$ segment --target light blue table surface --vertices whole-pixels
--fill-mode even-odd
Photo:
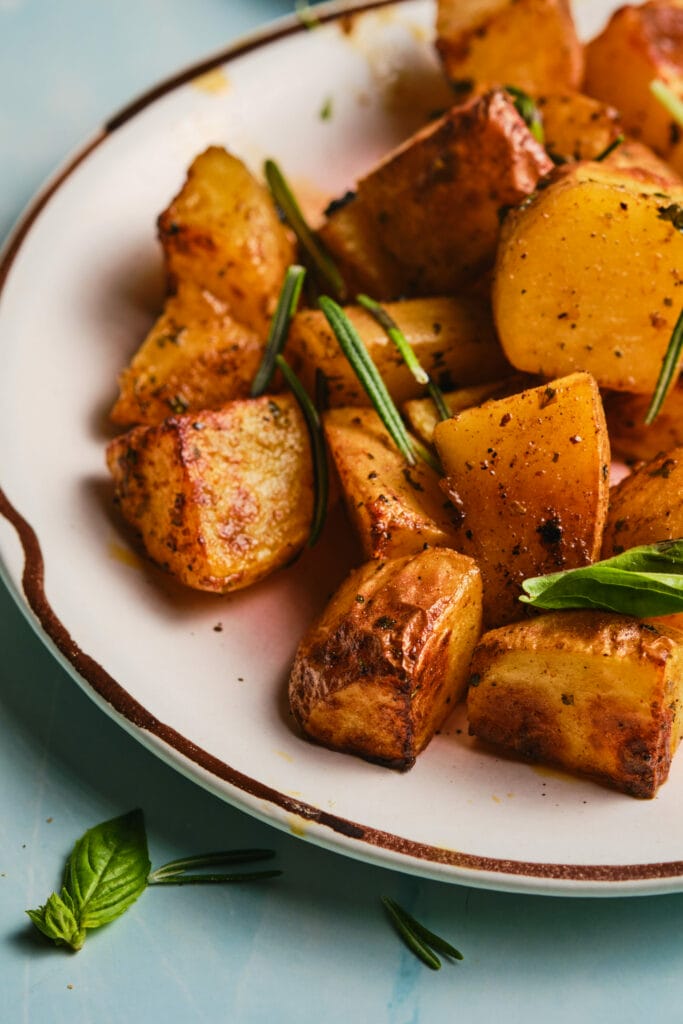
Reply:
[[[161,763],[100,712],[49,655],[0,584],[0,1021],[10,1024],[177,1022],[371,1022],[375,1024],[433,1024],[437,1022],[633,1022],[683,1019],[683,896],[630,899],[577,900],[505,895],[418,880],[342,858],[263,825],[215,799]],[[128,100],[179,67],[226,45],[234,37],[293,8],[281,0],[0,0],[0,238],[5,236],[36,188],[64,157]],[[149,890],[121,920],[92,934],[77,956],[49,947],[32,931],[23,909],[40,904],[59,883],[62,865],[75,838],[91,825],[139,805],[145,810],[153,864],[202,850],[242,846],[272,846],[285,875],[272,882],[240,887]],[[406,952],[387,922],[378,898],[392,894],[464,950],[465,962],[432,973]]]

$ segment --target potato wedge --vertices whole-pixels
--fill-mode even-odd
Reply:
[[[221,148],[212,146],[193,161],[182,189],[158,219],[159,236],[164,251],[167,273],[171,290],[177,289],[179,283],[191,281],[200,289],[205,289],[227,305],[233,316],[265,340],[286,268],[294,259],[294,245],[287,231],[282,224],[267,189],[253,177],[242,161]]]
[[[664,196],[659,185],[634,180],[628,173],[600,164],[582,163],[571,165],[557,181],[506,218],[498,254],[493,290],[494,314],[502,347],[513,367],[549,378],[586,369],[606,389],[649,394],[653,391],[680,307],[677,289],[683,280],[683,236],[665,213],[670,206],[683,201],[683,189],[677,187]]]
[[[218,408],[233,399],[246,397],[263,354],[264,344],[253,331],[233,319],[224,303],[192,283],[181,283],[176,294],[168,297],[163,312],[128,365],[119,375],[119,396],[110,414],[111,421],[122,426],[158,424],[172,414]]]
[[[536,103],[542,117],[546,149],[559,163],[594,159],[605,151],[624,131],[616,109],[589,96],[576,92],[560,92],[552,91],[537,98]]]
[[[516,753],[527,759],[557,765],[569,771],[590,775],[636,797],[651,798],[668,776],[672,757],[681,738],[681,702],[683,682],[683,634],[626,616],[596,611],[564,611],[545,614],[535,619],[497,629],[483,636],[473,656],[467,706],[471,734]]]
[[[438,474],[421,460],[413,467],[408,466],[373,409],[332,409],[324,415],[324,428],[330,454],[338,473],[350,519],[358,535],[366,558],[394,558],[417,553],[428,546],[454,546],[458,516],[440,489]]]
[[[403,332],[425,370],[445,389],[461,385],[477,383],[505,373],[509,368],[495,334],[489,304],[475,297],[458,297],[409,300],[386,304],[385,308]],[[328,399],[331,407],[367,406],[371,403],[344,355],[323,313],[318,310],[303,310],[293,317],[287,344],[287,354],[305,386],[313,393],[317,369],[323,372],[328,384]],[[394,344],[380,325],[361,306],[347,306],[345,312],[360,335],[394,400],[397,404],[424,394],[424,386],[417,383]]]
[[[639,5],[625,5],[616,11],[601,34],[586,47],[585,90],[592,95],[619,108],[628,132],[649,145],[679,172],[683,174],[683,134],[666,110],[650,91],[650,82],[655,79],[663,80],[677,94],[683,98],[683,4],[678,0],[655,0]]]
[[[652,460],[660,453],[683,445],[683,382],[679,381],[667,397],[658,416],[651,425],[646,426],[644,421],[651,399],[650,395],[633,395],[622,392],[603,392],[603,402],[610,440],[612,455],[629,463]]]
[[[437,46],[448,77],[462,89],[512,84],[535,96],[552,89],[577,89],[583,74],[583,52],[573,22],[568,0],[437,0]]]
[[[481,630],[481,584],[477,567],[471,559],[446,549],[431,549],[412,557],[366,564],[352,572],[299,645],[289,682],[290,708],[303,732],[318,743],[394,768],[409,769],[463,693],[469,673],[469,660]]]
[[[405,272],[403,293],[408,296],[444,295],[466,287],[492,264],[499,232],[499,208],[517,203],[534,190],[539,179],[553,167],[543,147],[534,139],[506,93],[498,89],[465,106],[455,107],[406,141],[357,183],[357,195],[340,212],[348,222],[356,202],[362,205],[367,229]],[[355,255],[343,246],[337,248],[338,237],[327,227],[322,234],[334,255],[344,261]]]
[[[304,545],[309,533],[313,507],[313,472],[307,428],[295,399],[289,394],[232,402],[220,410],[173,417],[156,427],[138,427],[109,443],[106,459],[115,484],[115,499],[124,518],[139,534],[150,558],[192,588],[220,593],[244,588],[291,561]]]
[[[599,556],[607,508],[610,453],[601,401],[594,380],[587,374],[576,374],[463,412],[437,426],[433,437],[447,477],[441,485],[461,514],[457,548],[475,559],[481,569],[484,587],[484,621],[488,627],[515,621],[525,614],[519,599],[524,578],[589,564]]]
[[[632,474],[626,477],[610,491],[608,516],[605,526],[603,545],[603,557],[609,557],[632,547],[683,537],[683,446],[659,455],[651,461],[638,466]]]

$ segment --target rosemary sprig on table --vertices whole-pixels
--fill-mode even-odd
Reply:
[[[306,272],[304,268],[295,264],[288,268],[284,278],[275,312],[272,318],[263,358],[253,381],[250,393],[251,397],[257,397],[263,394],[271,382],[275,369],[277,355],[281,353],[286,342],[291,319],[297,308]]]
[[[451,418],[451,414],[445,402],[444,395],[440,388],[427,372],[423,368],[401,329],[382,305],[366,295],[358,294],[356,300],[383,328],[388,336],[396,346],[408,368],[417,382],[426,387],[436,406],[439,416],[443,420]]]
[[[463,954],[443,938],[430,931],[395,901],[389,897],[383,896],[382,901],[398,933],[410,950],[432,970],[439,970],[441,966],[441,961],[434,951],[437,950],[447,956],[457,960],[464,960]]]
[[[187,871],[209,867],[224,867],[229,865],[250,863],[270,859],[274,856],[274,851],[267,849],[242,849],[244,850],[221,851],[182,858],[168,863],[148,874],[148,885],[175,885],[231,883],[255,880],[279,876],[283,872],[276,870],[251,872],[211,873],[191,874]]]
[[[662,105],[678,125],[683,126],[683,101],[666,83],[658,79],[651,81],[649,87],[651,92]]]
[[[674,329],[664,357],[653,395],[644,420],[646,425],[651,425],[659,414],[666,398],[675,382],[683,349],[683,309],[682,309]]]
[[[310,436],[314,475],[314,505],[312,521],[308,542],[309,547],[314,545],[318,540],[325,522],[328,500],[329,482],[326,449],[320,416],[299,379],[282,355],[278,354],[276,358],[276,364],[298,402],[306,421]]]
[[[267,159],[264,165],[264,173],[274,201],[297,238],[308,258],[315,273],[332,291],[335,296],[341,300],[345,298],[346,290],[341,274],[323,244],[308,225],[292,190],[278,164],[273,159]]]

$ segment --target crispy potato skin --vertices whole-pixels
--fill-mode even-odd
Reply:
[[[473,656],[468,701],[469,732],[482,739],[515,752],[532,761],[541,761],[594,777],[636,797],[651,798],[668,776],[671,760],[680,739],[680,705],[683,680],[683,635],[630,617],[594,611],[554,612],[484,634]]]
[[[650,92],[649,86],[652,79],[662,79],[678,96],[683,96],[683,3],[655,1],[638,5],[626,5],[616,11],[601,34],[586,47],[585,91],[620,109],[625,126],[630,133],[650,146],[679,172],[683,174],[683,144],[680,128],[674,123],[666,110]],[[614,69],[625,69],[621,74]]]
[[[657,456],[649,462],[639,466],[610,491],[609,511],[606,523],[603,544],[603,557],[610,557],[632,547],[683,537],[683,446]]]
[[[683,445],[683,383],[679,382],[668,395],[660,412],[653,424],[646,426],[644,421],[651,399],[650,395],[632,395],[627,393],[603,392],[603,401],[613,455],[630,463],[651,460],[661,453]]]
[[[578,88],[583,74],[583,48],[578,39],[567,0],[437,0],[437,45],[447,76],[465,90],[500,85],[512,84],[533,95],[538,95],[550,90]]]
[[[280,221],[269,193],[253,176],[242,162],[222,148],[213,146],[197,157],[189,168],[185,185],[158,219],[159,236],[164,252],[170,290],[175,290],[180,282],[192,282],[225,303],[234,317],[265,340],[286,268],[294,261],[294,245]]]
[[[324,428],[329,450],[340,480],[350,520],[357,532],[366,558],[394,558],[417,553],[427,546],[455,546],[457,513],[444,498],[437,473],[420,459],[413,468],[407,464],[374,411],[369,409],[333,409],[324,414]]]
[[[158,424],[172,414],[217,408],[234,399],[246,397],[263,354],[264,344],[256,334],[231,316],[225,304],[194,284],[180,284],[176,294],[168,297],[163,311],[128,366],[119,375],[119,396],[110,414],[113,423],[123,426]]]
[[[174,417],[155,427],[138,427],[109,443],[106,459],[115,484],[115,499],[123,516],[139,534],[150,557],[191,588],[221,593],[242,589],[291,561],[304,545],[310,529],[313,501],[313,473],[307,428],[293,395],[284,395],[232,402],[220,410]]]
[[[413,557],[368,563],[351,573],[299,645],[289,682],[290,707],[301,729],[310,738],[322,744],[394,768],[409,769],[465,690],[471,653],[481,632],[481,584],[478,569],[471,559],[446,549],[431,549]]]
[[[418,299],[386,304],[386,310],[403,332],[424,369],[444,388],[477,383],[505,373],[509,368],[496,337],[489,304],[476,296]],[[302,310],[293,317],[287,344],[288,356],[310,393],[314,393],[316,370],[321,370],[327,379],[329,406],[367,406],[371,403],[341,349],[323,313],[318,310]],[[418,384],[397,349],[384,330],[362,307],[352,305],[345,308],[348,317],[360,335],[395,402],[400,403],[423,394],[424,386]]]
[[[438,425],[433,436],[446,474],[442,487],[461,514],[457,548],[474,558],[481,569],[484,586],[484,620],[488,628],[521,618],[526,611],[518,599],[525,578],[589,564],[599,556],[608,499],[609,444],[600,397],[594,381],[588,374],[577,374],[465,411]]]
[[[410,138],[358,182],[356,197],[341,212],[347,220],[355,203],[362,203],[367,231],[381,242],[381,246],[403,270],[402,293],[407,296],[445,295],[465,287],[482,274],[493,262],[499,231],[499,208],[517,203],[533,191],[540,177],[550,171],[553,165],[542,147],[536,142],[505,91],[496,90],[462,107],[457,106]],[[350,251],[334,247],[339,238],[327,228],[323,234],[334,255],[348,260]]]
[[[571,166],[524,207],[510,213],[506,219],[499,248],[493,290],[494,315],[502,346],[509,361],[518,369],[548,377],[588,370],[605,389],[652,394],[678,313],[677,291],[683,267],[683,234],[662,214],[667,206],[683,201],[683,189],[674,187],[663,197],[660,183],[639,181],[626,171],[595,163],[578,163]],[[638,259],[627,256],[637,251]]]

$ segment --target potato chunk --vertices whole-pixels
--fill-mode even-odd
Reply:
[[[683,381],[678,383],[669,393],[658,416],[650,426],[645,425],[645,416],[650,404],[651,395],[633,395],[622,392],[605,392],[602,397],[613,456],[631,462],[648,461],[660,453],[683,445]]]
[[[649,462],[641,465],[611,490],[603,546],[603,557],[609,557],[632,547],[683,537],[683,446],[657,456]]]
[[[501,398],[518,392],[539,383],[537,379],[528,375],[518,374],[503,379],[463,388],[444,394],[444,401],[450,413],[454,415],[466,409],[478,406],[489,400]],[[404,414],[411,428],[418,438],[428,445],[433,444],[434,431],[440,420],[437,408],[433,400],[429,397],[407,401],[403,407]]]
[[[683,174],[683,141],[680,129],[665,108],[650,91],[650,82],[655,79],[663,80],[678,95],[683,97],[683,4],[678,0],[655,0],[644,4],[623,6],[616,11],[602,33],[587,46],[585,88],[590,94],[619,108],[627,131],[651,147]]]
[[[534,190],[539,178],[554,166],[516,110],[508,94],[496,90],[467,105],[454,108],[407,140],[358,183],[356,197],[340,211],[347,221],[356,202],[362,205],[367,230],[403,269],[403,294],[413,296],[448,294],[470,284],[492,264],[499,232],[499,208],[517,203]],[[335,256],[347,261],[354,255],[342,244],[348,237],[325,228],[322,235]]]
[[[587,374],[578,374],[464,411],[437,426],[434,438],[446,475],[443,488],[461,514],[456,547],[478,561],[484,584],[484,616],[487,626],[501,625],[522,617],[525,608],[519,601],[521,582],[533,576],[591,564],[599,555],[607,507],[610,452],[601,401],[594,380]]]
[[[340,479],[349,515],[358,535],[366,558],[393,558],[416,553],[428,546],[453,546],[456,532],[454,526],[458,519],[457,513],[440,489],[438,474],[420,459],[414,467],[408,466],[373,409],[333,409],[324,415],[324,427],[330,453]]]
[[[295,399],[289,394],[234,402],[220,410],[173,417],[156,427],[138,427],[109,443],[107,461],[115,483],[115,496],[124,518],[138,531],[149,556],[191,588],[222,593],[247,587],[290,561],[304,546],[310,530],[313,501],[313,473],[308,432]]]
[[[680,706],[683,681],[683,634],[626,616],[594,611],[561,611],[485,633],[473,655],[468,700],[469,731],[477,737],[516,752],[529,760],[545,762],[594,777],[637,797],[650,798],[666,779],[681,735]]]
[[[246,397],[263,354],[264,344],[252,330],[234,320],[224,303],[191,283],[180,283],[177,294],[169,296],[162,313],[127,367],[119,375],[119,397],[110,414],[112,422],[125,426],[137,424],[158,424],[174,413],[218,408],[233,399]]]
[[[505,373],[508,367],[494,331],[489,305],[479,298],[471,297],[419,299],[387,304],[385,308],[403,332],[425,370],[445,388],[476,383]],[[293,318],[287,345],[287,353],[306,387],[313,393],[316,371],[321,369],[327,380],[330,406],[367,406],[371,403],[344,355],[323,313],[318,310],[303,310]],[[344,310],[360,335],[395,403],[424,394],[424,387],[417,383],[394,344],[387,336],[385,330],[361,306],[349,306]]]
[[[574,27],[568,0],[437,0],[437,46],[447,74],[462,90],[484,86],[511,84],[536,96],[551,89],[578,88],[583,70],[583,52]]]
[[[213,146],[197,157],[190,166],[185,184],[158,220],[159,235],[164,251],[169,282],[173,291],[182,282],[193,282],[226,303],[232,315],[265,339],[287,265],[293,262],[294,246],[286,230],[281,223],[267,189],[253,177],[242,161],[221,148]]]
[[[481,584],[477,567],[471,559],[446,549],[431,549],[416,556],[365,565],[351,573],[299,645],[289,682],[289,698],[292,711],[304,734],[323,745],[398,769],[409,769],[463,693],[468,675],[470,657],[481,630]]]
[[[565,162],[585,160],[592,160],[603,153],[622,133],[623,129],[618,112],[612,107],[593,98],[577,92],[558,92],[552,91],[537,98],[537,106],[542,116],[546,149],[555,158]]]
[[[523,207],[509,214],[503,227],[493,287],[494,314],[502,346],[513,367],[548,377],[584,370],[592,373],[602,388],[637,393],[652,393],[678,313],[677,289],[683,279],[683,237],[666,212],[683,200],[683,189],[677,186],[664,195],[659,184],[648,185],[623,171],[600,164],[581,163],[572,165],[558,180]]]

